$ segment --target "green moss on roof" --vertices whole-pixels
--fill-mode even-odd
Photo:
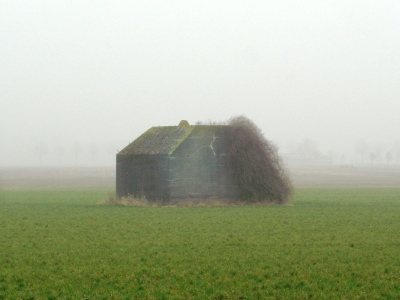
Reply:
[[[127,155],[150,154],[170,154],[178,148],[180,144],[184,141],[189,134],[196,130],[197,133],[204,134],[212,132],[221,127],[228,127],[225,125],[186,125],[184,126],[166,126],[152,127],[119,152],[118,155]]]
[[[183,127],[175,126],[164,126],[160,127],[153,127],[148,130],[144,133],[122,150],[118,153],[119,155],[132,154],[168,154],[174,150],[185,138],[193,129],[194,126],[187,126]]]

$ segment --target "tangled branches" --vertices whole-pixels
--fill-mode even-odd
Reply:
[[[280,158],[278,154],[276,146],[269,141],[265,139],[260,129],[250,120],[243,116],[231,118],[228,123],[230,127],[229,136],[230,141],[229,144],[228,158],[234,181],[238,189],[240,200],[250,202],[265,202],[281,204],[287,203],[292,194],[292,185],[290,180],[284,169]]]

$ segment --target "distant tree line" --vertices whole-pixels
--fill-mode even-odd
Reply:
[[[400,140],[395,141],[391,147],[386,148],[380,143],[369,143],[365,140],[359,140],[356,144],[354,150],[355,154],[361,159],[362,163],[367,163],[368,161],[371,165],[375,163],[381,163],[379,164],[385,163],[389,165],[393,163],[400,164]]]
[[[95,166],[104,164],[105,159],[106,157],[108,162],[112,162],[115,158],[117,151],[117,147],[112,143],[104,145],[100,145],[94,142],[85,144],[86,143],[76,142],[71,144],[65,145],[58,144],[53,147],[51,147],[47,144],[43,142],[38,142],[33,149],[33,154],[37,160],[38,165],[56,165],[60,166],[65,165],[71,165],[75,166],[84,165],[90,165]]]

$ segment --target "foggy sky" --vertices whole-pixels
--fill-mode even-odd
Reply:
[[[281,152],[286,152],[289,144],[307,139],[315,141],[322,152],[333,151],[353,157],[355,144],[360,140],[389,149],[400,137],[400,1],[394,1],[102,1],[0,1],[0,166],[47,165],[111,165],[115,163],[115,153],[152,126],[177,125],[182,118],[193,124],[197,121],[224,121],[236,115],[245,115],[256,123],[267,137],[278,145]]]

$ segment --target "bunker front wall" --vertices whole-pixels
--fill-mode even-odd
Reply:
[[[168,159],[166,155],[132,155],[127,154],[123,155],[117,155],[116,168],[116,186],[117,198],[129,196],[140,197],[144,196],[149,200],[165,200],[169,198],[168,187],[168,183],[165,178],[168,174]]]
[[[228,138],[225,131],[217,128],[211,131],[209,126],[206,127],[198,126],[169,157],[169,187],[171,199],[199,198],[204,199],[206,198],[231,199],[235,198],[237,194],[236,189],[232,182],[226,154],[228,147]]]

